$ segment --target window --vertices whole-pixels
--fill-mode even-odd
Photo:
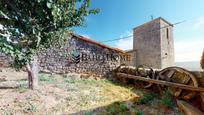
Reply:
[[[169,30],[170,29],[166,28],[166,37],[168,40],[169,36]]]

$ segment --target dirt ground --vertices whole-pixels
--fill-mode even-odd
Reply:
[[[0,114],[5,114],[9,115],[12,114],[21,115],[25,114],[44,115],[72,114],[75,115],[114,115],[119,114],[124,115],[128,114],[135,115],[167,115],[175,115],[179,114],[177,107],[166,98],[166,99],[153,93],[143,90],[134,88],[133,86],[129,86],[103,79],[96,80],[91,77],[87,79],[83,78],[81,75],[75,74],[56,75],[46,74],[40,74],[39,79],[39,89],[34,91],[27,89],[27,73],[23,72],[17,72],[11,69],[3,69],[0,73]]]

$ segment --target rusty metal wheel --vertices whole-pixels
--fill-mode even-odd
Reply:
[[[169,67],[164,69],[159,72],[159,78],[156,79],[158,79],[170,82],[178,83],[192,86],[197,87],[198,87],[198,82],[194,75],[192,74],[188,71],[182,68],[178,67]],[[179,97],[183,99],[188,100],[194,97],[196,93],[191,91],[185,90],[179,89],[181,88],[169,87],[161,86],[162,91],[163,90],[167,90],[171,92],[170,93],[176,97]]]
[[[138,75],[142,77],[145,77],[150,79],[154,79],[155,75],[154,77],[154,72],[152,68],[144,65],[139,65],[137,68]],[[149,88],[154,84],[146,82],[142,81],[138,81],[141,82],[141,86],[144,88]]]
[[[133,75],[137,74],[136,73],[136,69],[135,68],[133,69],[129,67],[129,66],[125,64],[121,64],[120,66],[116,68],[114,72],[117,73],[124,73],[128,75],[128,74]],[[128,83],[129,79],[127,78],[116,76],[117,79],[123,83],[126,83],[124,84]]]

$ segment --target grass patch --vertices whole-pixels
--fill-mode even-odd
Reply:
[[[83,115],[92,115],[92,113],[91,112],[87,112]]]
[[[107,115],[112,115],[116,114],[117,111],[116,110],[114,107],[110,107],[107,112],[109,114]]]
[[[64,77],[64,82],[73,84],[74,82],[75,84],[76,80],[71,78],[67,78],[69,77],[65,78]]]
[[[39,81],[47,83],[52,83],[56,81],[55,78],[56,77],[48,74],[41,74],[39,77]]]
[[[27,82],[23,80],[24,81],[19,81],[17,82],[16,91],[20,93],[26,92],[28,89],[28,83]]]
[[[160,101],[161,103],[162,104],[168,107],[173,109],[175,105],[174,106],[172,95],[168,92],[164,92],[162,95],[162,97]]]
[[[135,115],[143,115],[143,111],[141,110],[135,109],[134,112]]]
[[[1,109],[0,112],[1,114],[6,115],[13,115],[15,112],[15,110],[8,108],[10,109]]]
[[[156,97],[156,94],[152,93],[150,93],[143,96],[143,97],[138,100],[137,104],[146,104],[151,101]]]
[[[120,110],[121,112],[125,112],[128,108],[126,104],[124,103],[120,103]]]
[[[29,106],[24,109],[24,112],[29,113],[37,112],[37,105],[33,104],[34,103],[29,103]]]

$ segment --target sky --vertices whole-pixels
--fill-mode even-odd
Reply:
[[[88,17],[86,19],[85,25],[82,27],[74,28],[74,31],[78,34],[82,35],[99,42],[118,38],[128,36],[133,34],[133,28],[151,20],[151,15],[153,18],[162,17],[168,21],[173,24],[179,22],[184,21],[184,22],[174,26],[174,33],[175,55],[175,62],[192,61],[199,61],[203,50],[204,50],[204,0],[91,0],[91,8],[100,8],[100,13],[96,15],[91,15]],[[125,50],[132,49],[133,45],[133,38],[129,38],[111,42],[103,42],[107,45]]]

